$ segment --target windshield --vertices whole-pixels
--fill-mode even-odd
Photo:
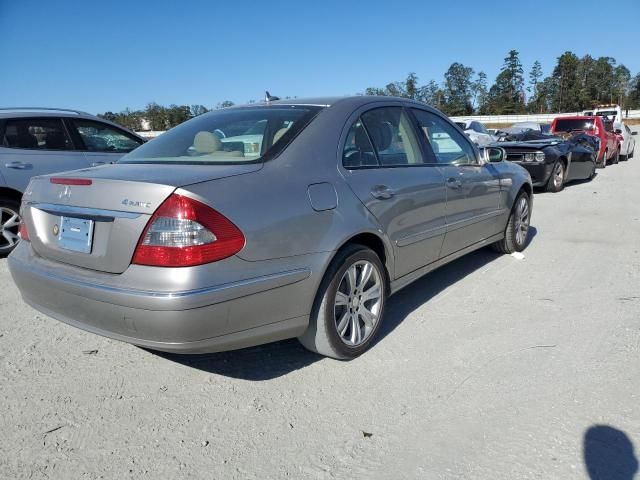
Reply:
[[[224,164],[253,163],[260,161],[265,154],[279,151],[307,125],[322,108],[313,106],[277,105],[269,106],[245,107],[219,110],[199,116],[176,127],[140,147],[122,158],[118,163]]]
[[[608,117],[610,120],[615,121],[617,116],[617,111],[613,110],[601,110],[596,112],[596,115],[599,116],[604,117]]]
[[[568,132],[576,130],[592,130],[594,127],[594,123],[593,119],[587,118],[585,119],[557,119],[555,124],[554,131],[559,131]]]

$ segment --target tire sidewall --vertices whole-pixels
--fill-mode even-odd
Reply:
[[[510,223],[510,227],[507,231],[507,234],[510,234],[511,238],[508,239],[512,246],[513,246],[512,250],[515,252],[519,252],[523,251],[526,247],[528,239],[529,233],[531,213],[531,198],[526,192],[522,191],[517,197],[512,208],[512,210],[509,221]],[[526,198],[529,214],[529,223],[526,236],[523,241],[522,245],[518,244],[516,236],[516,218],[515,220],[516,211],[522,197]]]

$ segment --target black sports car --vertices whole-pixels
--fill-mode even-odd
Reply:
[[[551,192],[557,192],[563,189],[565,183],[573,180],[590,179],[595,175],[596,163],[596,157],[598,150],[598,138],[581,133],[570,135],[566,137],[547,135],[533,129],[505,135],[494,145],[504,148],[507,154],[507,160],[517,163],[527,169],[530,173],[534,187],[542,187]]]

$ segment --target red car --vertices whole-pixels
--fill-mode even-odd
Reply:
[[[604,168],[607,163],[618,163],[620,151],[620,140],[613,130],[613,123],[600,116],[572,116],[568,117],[558,117],[554,119],[551,125],[551,133],[556,134],[582,131],[599,139],[599,149],[597,157],[597,163],[600,168]]]

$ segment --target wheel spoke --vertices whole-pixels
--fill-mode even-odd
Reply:
[[[373,328],[376,318],[374,314],[369,310],[365,307],[363,305],[360,309],[359,314],[360,318],[362,318],[363,322],[369,329]]]
[[[19,215],[15,214],[9,218],[3,225],[4,228],[10,228],[18,226],[20,222],[20,218]]]
[[[345,311],[340,320],[337,326],[337,329],[341,337],[345,335],[347,327],[348,327],[352,316],[351,315],[348,310],[346,311]]]
[[[356,288],[357,286],[356,282],[357,274],[356,267],[357,266],[353,265],[347,270],[347,277],[346,277],[348,285],[348,294],[352,294]]]
[[[359,323],[357,315],[352,315],[351,318],[351,339],[352,343],[357,345],[357,344],[361,342],[361,333],[359,325]]]
[[[377,300],[380,296],[380,287],[378,283],[376,283],[368,289],[362,293],[362,300],[361,298],[362,303],[363,303],[370,300]]]
[[[2,233],[3,236],[6,240],[9,246],[13,246],[14,245],[18,242],[19,238],[16,234],[8,230],[4,230]]]
[[[344,293],[343,292],[337,291],[336,295],[335,304],[336,307],[341,306],[348,306],[349,302],[349,300],[348,296]]]
[[[373,266],[368,263],[363,266],[358,284],[358,286],[361,290],[365,287],[369,280],[373,271]]]

